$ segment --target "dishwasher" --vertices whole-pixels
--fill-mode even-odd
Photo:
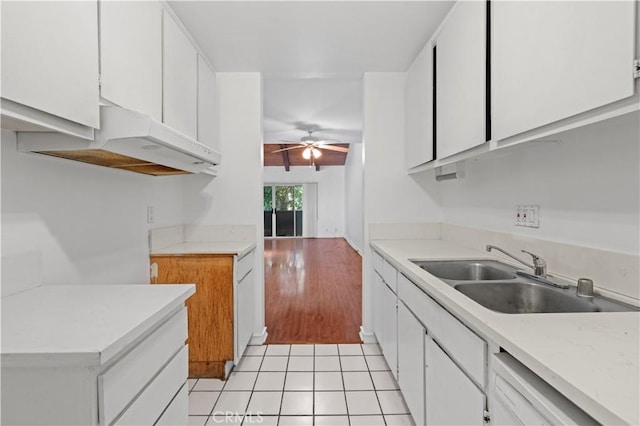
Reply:
[[[529,425],[596,425],[600,424],[534,373],[506,352],[492,354],[490,384],[492,393],[491,424],[498,426]]]

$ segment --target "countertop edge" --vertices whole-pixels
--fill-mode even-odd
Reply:
[[[173,299],[153,314],[137,324],[137,325],[105,347],[89,351],[77,352],[34,352],[26,353],[22,352],[2,353],[0,357],[3,369],[8,368],[47,367],[62,367],[93,368],[100,369],[121,353],[130,348],[132,344],[145,338],[152,330],[152,326],[178,312],[188,298],[196,292],[195,284],[181,284],[174,287],[183,291],[175,295]]]

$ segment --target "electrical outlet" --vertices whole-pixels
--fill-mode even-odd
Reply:
[[[518,226],[534,228],[539,228],[539,205],[516,205],[515,210],[515,225]]]
[[[516,205],[515,212],[515,225],[518,226],[524,226],[524,210],[522,205]]]
[[[154,207],[152,206],[148,206],[147,209],[147,224],[153,224],[154,222]]]

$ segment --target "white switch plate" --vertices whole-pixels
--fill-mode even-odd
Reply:
[[[539,205],[515,205],[515,225],[518,226],[534,228],[539,228]]]
[[[154,207],[152,206],[148,206],[147,209],[147,224],[153,224],[154,222]]]
[[[535,228],[539,228],[539,206],[537,205],[531,205],[527,206],[527,224],[524,226]]]

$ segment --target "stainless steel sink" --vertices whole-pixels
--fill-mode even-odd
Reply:
[[[511,266],[497,261],[489,260],[446,260],[442,261],[412,261],[417,265],[431,274],[441,279],[455,281],[502,280],[515,279],[517,268]]]
[[[474,301],[487,308],[498,312],[511,314],[528,313],[606,312],[636,311],[640,309],[600,296],[589,298],[577,296],[575,287],[563,288],[553,287],[557,284],[542,278],[529,276],[520,269],[505,263],[486,259],[472,259],[468,260],[443,260],[431,261],[411,260],[414,264],[440,279]]]
[[[603,310],[591,300],[564,293],[543,285],[518,281],[503,281],[499,282],[489,282],[465,284],[456,284],[454,288],[475,301],[489,309],[504,313],[556,313],[579,312],[598,312]]]

